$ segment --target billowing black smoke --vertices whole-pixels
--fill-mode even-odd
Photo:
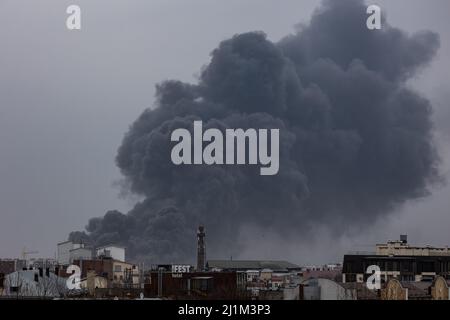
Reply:
[[[146,198],[127,214],[111,211],[102,218],[90,219],[86,232],[73,232],[70,239],[82,239],[96,245],[115,243],[126,245],[130,258],[155,262],[191,261],[195,256],[195,227],[200,224],[206,225],[208,252],[219,257],[222,247],[236,251],[245,244],[235,241],[241,225],[251,225],[282,234],[305,234],[312,226],[321,225],[343,232],[350,226],[363,225],[391,212],[405,201],[426,195],[431,182],[437,178],[438,157],[433,145],[430,102],[404,84],[432,59],[439,46],[439,36],[429,31],[410,35],[383,22],[383,30],[370,31],[366,27],[366,6],[362,0],[326,0],[313,16],[310,25],[276,43],[270,42],[262,32],[243,33],[223,42],[213,51],[210,63],[205,67],[197,84],[168,81],[157,86],[157,108],[145,110],[132,126],[120,146],[116,161],[131,192]],[[261,176],[256,166],[175,166],[171,161],[170,133],[177,128],[192,128],[193,120],[203,120],[204,127],[229,128],[280,128],[280,172],[274,176]]]

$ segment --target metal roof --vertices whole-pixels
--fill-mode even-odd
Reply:
[[[256,270],[269,269],[274,271],[276,270],[299,269],[299,266],[289,262],[285,261],[259,260],[207,260],[207,267],[210,269],[216,268],[219,269],[252,270]]]

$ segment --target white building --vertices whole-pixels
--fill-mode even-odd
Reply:
[[[57,248],[57,260],[58,264],[63,265],[67,265],[71,264],[75,260],[85,260],[92,259],[92,249],[86,248],[84,244],[80,243],[74,243],[71,241],[66,241],[64,242],[58,243]]]
[[[259,280],[260,272],[260,270],[247,270],[246,273],[247,278],[247,282],[255,282]]]
[[[71,263],[75,260],[88,260],[92,259],[93,254],[92,249],[84,247],[79,247],[81,248],[77,248],[70,250],[70,263]]]
[[[356,300],[356,290],[351,288],[346,288],[340,283],[327,279],[320,278],[318,279],[308,279],[303,282],[303,299],[306,300]]]
[[[112,258],[112,259],[124,262],[125,260],[125,248],[120,246],[110,245],[109,246],[105,246],[97,248],[96,251],[97,257],[105,257]]]

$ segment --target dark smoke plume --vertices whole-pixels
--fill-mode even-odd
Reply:
[[[282,234],[304,234],[314,226],[325,225],[336,232],[345,232],[349,226],[363,226],[391,212],[406,201],[427,195],[430,183],[438,179],[438,156],[434,147],[431,117],[432,109],[429,101],[406,86],[405,82],[431,61],[439,46],[439,35],[428,31],[410,35],[383,22],[383,30],[371,31],[366,28],[366,5],[360,0],[326,0],[314,14],[310,23],[277,43],[270,42],[262,32],[243,33],[223,42],[212,53],[211,61],[203,70],[197,84],[169,81],[157,85],[157,108],[145,110],[131,127],[120,146],[116,160],[130,191],[146,198],[126,214],[115,211],[108,212],[104,217],[91,219],[85,232],[73,232],[70,239],[81,239],[94,245],[117,243],[127,246],[130,259],[158,262],[192,261],[195,256],[195,227],[200,224],[206,225],[209,254],[219,256],[222,248],[236,252],[246,243],[237,243],[236,237],[242,225],[251,225]],[[204,127],[229,128],[280,128],[280,170],[277,176],[260,176],[256,166],[174,166],[170,159],[171,148],[170,133],[177,128],[192,128],[193,120],[203,120]]]

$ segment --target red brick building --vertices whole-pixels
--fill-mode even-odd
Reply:
[[[172,272],[164,271],[160,272],[156,271],[152,271],[146,275],[145,294],[148,297],[158,297],[178,299],[246,299],[250,297],[246,289],[246,277],[245,273],[231,272],[193,272],[178,274],[173,274]]]

